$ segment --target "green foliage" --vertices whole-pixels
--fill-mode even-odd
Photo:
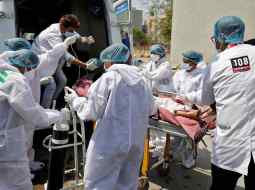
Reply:
[[[153,6],[152,5],[149,9],[149,15],[151,16],[155,16],[155,10],[154,12],[155,7]]]
[[[165,17],[161,19],[160,24],[160,36],[162,39],[164,43],[169,44],[171,40],[172,21],[172,7],[170,6],[165,9]]]
[[[150,44],[151,40],[151,38],[146,35],[143,31],[136,27],[134,27],[133,30],[133,38],[135,45],[145,45]]]

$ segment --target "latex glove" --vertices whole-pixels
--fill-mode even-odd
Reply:
[[[64,122],[65,123],[69,123],[71,120],[71,114],[69,109],[68,108],[65,108],[61,109],[62,123]]]
[[[93,36],[85,37],[86,36],[82,37],[81,36],[81,41],[82,43],[86,43],[90,45],[95,43],[95,40]]]
[[[53,77],[49,76],[50,77],[45,77],[40,80],[40,84],[43,85],[44,85],[48,84],[52,79],[53,81]]]
[[[49,122],[50,120],[50,125],[56,123],[62,123],[64,121],[64,117],[62,113],[61,112],[56,110],[46,109],[46,111],[48,116]],[[40,128],[44,128],[47,126],[36,126]]]
[[[98,68],[96,65],[92,64],[88,64],[87,67],[88,70],[93,71]]]
[[[95,40],[93,36],[89,36],[88,38],[88,42],[86,43],[90,44],[94,44],[95,42]]]
[[[74,59],[71,63],[71,64],[80,66],[82,68],[87,68],[87,64],[82,61],[81,61],[78,59]]]
[[[91,59],[89,60],[88,60],[86,64],[87,64],[87,69],[91,71],[93,71],[99,67],[96,65],[96,63],[97,59]]]
[[[78,39],[80,38],[80,35],[76,34],[75,35],[68,37],[64,40],[64,43],[67,49],[70,45],[71,45],[75,43],[77,40]]]
[[[69,103],[72,107],[72,104],[74,100],[74,99],[78,97],[77,93],[72,89],[68,87],[65,87],[65,94],[64,98],[67,103]]]

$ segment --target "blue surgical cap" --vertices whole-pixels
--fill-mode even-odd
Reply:
[[[224,16],[217,21],[214,26],[214,32],[213,36],[217,41],[228,44],[235,44],[242,43],[244,38],[245,26],[244,22],[238,17],[234,16]]]
[[[23,68],[36,68],[39,63],[39,59],[37,55],[32,51],[30,50],[23,49],[21,50],[15,51],[15,54],[14,54],[9,57],[8,58],[9,62],[11,65]]]
[[[203,59],[203,55],[201,53],[194,51],[189,51],[182,53],[183,57],[184,60],[191,61],[195,63],[198,63],[202,61]]]
[[[4,43],[10,50],[15,51],[23,49],[31,49],[32,47],[30,43],[30,42],[25,39],[21,38],[10,38],[12,39],[8,39],[4,41]]]
[[[156,45],[152,45],[150,48],[150,53],[153,54],[159,55],[161,58],[165,56],[165,50],[163,46],[159,44],[154,44]]]
[[[127,48],[124,44],[118,43],[116,44],[114,44],[108,47],[101,52],[100,57],[101,62],[106,63],[106,62],[117,63],[126,63],[128,61],[130,54],[128,47]]]

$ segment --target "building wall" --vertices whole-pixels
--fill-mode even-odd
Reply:
[[[139,10],[135,8],[132,8],[132,23],[133,27],[138,27],[136,28],[142,29],[143,21],[143,10]],[[129,12],[126,12],[122,14],[118,16],[117,15],[118,21],[121,24],[127,24],[129,20]]]
[[[134,23],[132,23],[134,27],[136,27],[142,29],[143,21],[143,12],[142,10],[134,9],[132,11],[132,22]]]
[[[3,43],[2,44],[3,40],[13,37],[14,35],[15,37],[15,20],[14,5],[14,1],[12,0],[2,0],[4,1],[0,1],[0,11],[3,11],[6,15],[6,17],[0,18],[0,52],[1,52],[5,49]]]
[[[171,60],[174,65],[182,62],[182,58],[181,53],[184,51],[193,49],[199,51],[204,54],[206,62],[210,61],[210,58],[215,54],[215,50],[210,38],[212,36],[213,26],[216,20],[222,16],[226,16],[233,15],[242,17],[246,25],[245,39],[255,38],[255,4],[254,0],[173,0],[173,26],[172,30],[171,53]]]

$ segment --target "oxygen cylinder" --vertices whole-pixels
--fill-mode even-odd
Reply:
[[[52,147],[53,147],[50,151],[49,159],[48,182],[47,190],[58,190],[63,188],[64,176],[64,165],[66,150],[65,148],[55,149],[54,147],[62,146],[67,144],[68,142],[68,137],[69,127],[68,122],[63,122],[65,123],[58,123],[53,126],[53,134],[51,142],[52,142]]]

